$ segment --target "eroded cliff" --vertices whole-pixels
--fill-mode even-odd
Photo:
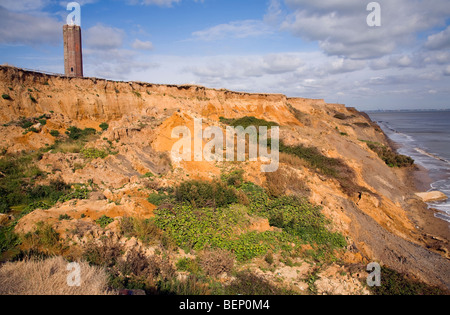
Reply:
[[[117,82],[92,78],[68,78],[29,72],[14,68],[0,66],[0,92],[4,95],[0,100],[0,147],[3,155],[50,148],[38,158],[37,166],[46,174],[43,183],[60,180],[66,183],[89,184],[96,187],[96,197],[74,203],[60,203],[46,210],[38,209],[23,217],[17,224],[16,231],[23,234],[31,232],[38,221],[50,222],[58,232],[64,235],[75,228],[100,233],[94,222],[103,216],[114,218],[132,216],[150,218],[156,206],[148,201],[148,174],[158,177],[158,185],[171,188],[185,180],[216,178],[236,168],[242,169],[246,180],[263,187],[273,185],[282,186],[283,193],[303,195],[313,204],[322,206],[322,212],[333,222],[332,229],[341,232],[347,239],[348,246],[340,258],[348,264],[365,264],[375,261],[416,276],[423,281],[449,288],[450,270],[447,239],[431,235],[417,214],[427,207],[415,195],[416,191],[405,179],[414,168],[400,169],[389,167],[367,144],[372,143],[389,146],[387,139],[379,127],[364,114],[340,104],[328,104],[321,100],[302,99],[270,94],[252,94],[210,89],[197,86],[181,86],[159,85],[136,82]],[[220,118],[237,119],[244,117],[252,117],[279,124],[280,138],[285,146],[315,148],[320,155],[339,162],[338,174],[331,176],[303,161],[282,152],[276,180],[260,172],[261,161],[240,163],[171,161],[169,152],[177,140],[171,137],[172,129],[178,126],[187,126],[193,131],[194,118],[202,118],[205,126],[226,127]],[[54,144],[71,127],[100,129],[101,122],[109,124],[101,136],[88,143],[85,148],[110,153],[105,156],[90,156],[78,150],[62,149]],[[26,128],[20,123],[31,119],[33,125]],[[60,220],[62,215],[67,215],[75,220]],[[55,138],[55,130],[61,135]]]

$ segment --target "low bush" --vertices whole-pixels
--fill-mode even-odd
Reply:
[[[234,259],[235,261],[234,255],[230,252],[226,250],[220,249],[207,249],[200,253],[199,258],[199,264],[206,273],[206,274],[210,276],[215,277],[219,276],[224,273],[229,274],[233,270],[234,266]]]
[[[6,100],[12,100],[12,98],[7,94],[2,94],[2,98]]]
[[[60,135],[60,132],[56,130],[51,130],[50,132],[50,136],[51,135],[56,138],[57,137],[61,136]]]
[[[104,131],[108,130],[109,126],[109,124],[105,123],[103,123],[98,126]]]

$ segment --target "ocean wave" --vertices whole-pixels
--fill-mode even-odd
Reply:
[[[415,151],[419,153],[435,159],[446,163],[449,164],[450,164],[450,161],[447,160],[437,155],[426,151],[420,148],[414,148]]]

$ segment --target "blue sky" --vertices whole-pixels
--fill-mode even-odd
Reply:
[[[450,108],[450,3],[446,0],[380,0],[381,27],[368,27],[367,22],[369,0],[114,0],[80,0],[83,37],[85,75],[123,81],[140,81],[168,84],[196,84],[208,87],[252,92],[281,93],[291,97],[323,98],[328,102],[339,102],[362,109]],[[63,73],[62,27],[69,12],[66,8],[69,1],[49,0],[0,0],[0,63],[58,73]]]

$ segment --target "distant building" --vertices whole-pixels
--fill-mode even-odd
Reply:
[[[76,25],[64,25],[63,29],[64,45],[64,55],[65,71],[65,75],[69,77],[83,77],[83,67],[82,48],[81,27]]]

